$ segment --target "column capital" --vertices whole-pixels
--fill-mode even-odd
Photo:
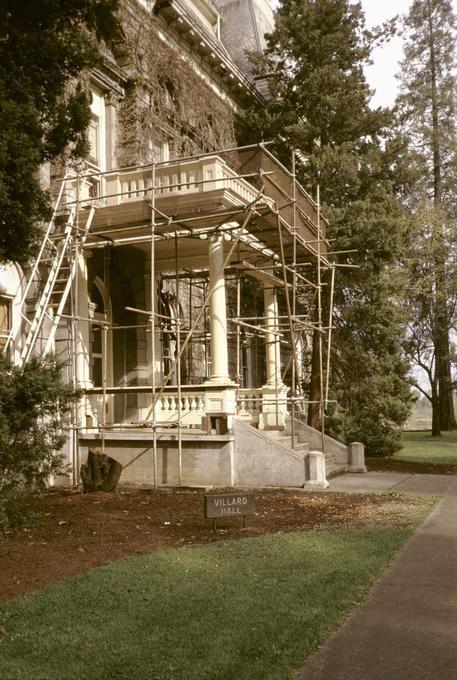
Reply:
[[[219,242],[223,240],[223,233],[219,232],[215,232],[210,234],[209,233],[208,240],[211,243]]]

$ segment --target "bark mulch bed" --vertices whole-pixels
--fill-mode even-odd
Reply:
[[[387,457],[366,457],[365,462],[369,471],[379,471],[394,472],[410,474],[432,474],[457,475],[457,465],[450,464],[418,462],[398,460]]]
[[[98,492],[84,495],[77,491],[53,490],[26,499],[27,521],[21,530],[8,532],[0,543],[0,601],[24,594],[91,569],[103,563],[129,555],[146,553],[158,548],[210,543],[221,540],[306,529],[316,530],[341,527],[382,526],[405,526],[420,517],[424,510],[424,500],[393,495],[288,492],[284,491],[256,491],[256,512],[247,519],[246,529],[235,519],[219,521],[217,534],[213,532],[211,521],[203,518],[203,492],[192,490],[157,491],[132,489],[123,489],[113,494]]]

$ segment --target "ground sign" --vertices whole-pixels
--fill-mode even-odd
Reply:
[[[253,494],[247,493],[231,493],[229,494],[217,494],[205,495],[205,517],[213,520],[215,526],[217,518],[242,517],[245,525],[246,515],[251,514],[255,511],[255,498]]]

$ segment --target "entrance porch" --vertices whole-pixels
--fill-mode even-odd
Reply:
[[[326,486],[324,437],[313,450],[297,437],[297,423],[307,410],[302,388],[306,378],[305,358],[314,331],[326,335],[319,305],[312,300],[322,295],[321,269],[332,267],[326,255],[325,224],[317,205],[278,161],[261,146],[149,166],[145,168],[107,173],[98,183],[105,193],[93,198],[80,187],[79,230],[90,217],[91,222],[80,251],[77,270],[76,383],[84,390],[75,425],[78,437],[78,465],[88,447],[98,447],[124,464],[123,481],[152,484],[303,486],[308,483]],[[290,420],[288,442],[277,440]]]

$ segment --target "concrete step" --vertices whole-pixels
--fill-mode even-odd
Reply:
[[[309,452],[310,448],[308,443],[298,443],[297,440],[293,449],[291,445],[291,438],[290,434],[286,434],[285,430],[265,430],[261,433],[273,442],[278,444],[294,453],[303,455]],[[331,478],[335,476],[343,474],[347,471],[348,465],[337,463],[335,455],[326,451],[325,455],[326,477]]]
[[[282,439],[291,441],[291,435],[284,430],[263,430],[263,433],[267,436],[276,439]],[[298,442],[298,438],[299,437],[295,436],[295,441]]]
[[[293,449],[292,444],[291,436],[284,433],[284,431],[272,430],[264,430],[263,435],[269,438],[273,442],[282,446],[293,452],[303,454],[309,451],[309,444],[305,442],[299,443],[296,439]]]
[[[326,464],[326,476],[327,480],[338,476],[346,473],[348,469],[348,464],[340,464],[334,463],[329,465]]]

